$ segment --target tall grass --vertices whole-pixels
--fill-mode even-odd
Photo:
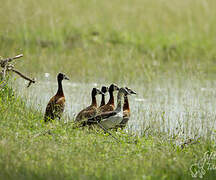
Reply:
[[[151,81],[161,76],[169,76],[175,72],[179,76],[186,75],[191,76],[208,78],[213,76],[215,72],[215,59],[216,55],[215,46],[216,45],[215,36],[216,29],[215,22],[215,1],[211,0],[194,0],[173,1],[165,0],[149,1],[145,0],[125,1],[116,0],[110,1],[71,1],[67,0],[61,1],[33,1],[21,0],[15,1],[10,0],[1,2],[0,13],[1,18],[0,23],[1,55],[6,57],[19,52],[23,52],[25,56],[25,62],[20,63],[20,68],[30,73],[47,72],[54,74],[60,71],[64,71],[71,76],[74,81],[120,81],[134,82]]]

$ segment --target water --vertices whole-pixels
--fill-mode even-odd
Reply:
[[[216,81],[203,81],[205,82],[197,81],[193,82],[189,80],[178,81],[168,80],[163,80],[146,85],[126,85],[130,88],[136,91],[139,95],[135,95],[129,97],[131,112],[131,117],[126,130],[138,134],[142,134],[148,132],[149,130],[157,132],[163,132],[172,135],[180,135],[186,138],[189,137],[195,137],[199,136],[206,137],[215,138],[216,122],[216,93],[215,89],[216,85]],[[32,106],[36,109],[44,113],[47,104],[49,100],[57,91],[57,83],[55,79],[50,78],[46,73],[44,78],[31,86],[30,88],[26,88],[25,82],[21,79],[17,79],[14,85],[18,94],[26,99],[27,105]],[[63,81],[63,87],[66,100],[66,105],[64,114],[65,120],[73,120],[77,113],[91,103],[91,91],[94,86],[100,88],[103,84],[91,83],[75,83],[68,81]],[[98,104],[100,104],[100,96],[97,97]],[[109,100],[109,95],[107,93],[106,100]]]

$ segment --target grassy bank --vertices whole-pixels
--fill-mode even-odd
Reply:
[[[176,143],[182,140],[177,137],[169,137],[164,134],[160,134],[153,132],[146,133],[143,137],[130,137],[123,133],[115,134],[121,141],[121,143],[116,142],[115,140],[99,131],[98,132],[78,129],[74,129],[72,124],[64,124],[57,122],[50,124],[44,124],[42,120],[42,114],[30,108],[26,108],[25,103],[18,97],[14,96],[13,90],[7,87],[0,91],[0,117],[1,121],[0,126],[0,179],[79,179],[159,179],[192,179],[190,168],[193,164],[198,162],[203,159],[205,151],[214,152],[215,144],[207,140],[200,139],[196,144],[190,145],[182,149]],[[204,169],[207,171],[203,174],[205,179],[214,179],[216,175],[216,171],[206,169],[208,164],[204,163]],[[201,171],[196,165],[192,173]],[[43,134],[47,129],[51,129],[49,133]],[[126,143],[126,142],[136,140],[136,143]]]

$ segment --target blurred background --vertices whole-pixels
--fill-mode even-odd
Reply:
[[[66,113],[70,118],[82,108],[90,103],[90,89],[95,86],[108,85],[113,82],[122,86],[126,85],[138,92],[138,96],[131,98],[132,119],[129,124],[129,128],[142,132],[149,127],[155,130],[172,133],[186,133],[188,137],[198,134],[211,134],[216,126],[216,115],[215,111],[216,103],[215,81],[216,73],[216,10],[216,1],[212,0],[157,0],[153,1],[147,0],[112,0],[108,1],[96,0],[39,0],[35,1],[25,0],[0,0],[0,55],[4,58],[23,53],[25,58],[17,61],[17,68],[28,75],[37,78],[38,83],[29,90],[22,89],[23,80],[18,81],[21,95],[25,94],[26,100],[35,95],[35,100],[30,103],[40,104],[43,111],[48,100],[56,91],[56,76],[58,72],[65,72],[70,78],[70,82],[64,84],[68,101]]]
[[[213,0],[184,0],[180,1],[176,0],[157,0],[153,1],[145,0],[112,0],[108,1],[92,0],[63,0],[59,1],[55,0],[40,0],[36,1],[22,0],[12,1],[14,0],[1,0],[0,13],[0,55],[4,57],[15,55],[23,52],[25,60],[18,63],[20,69],[34,76],[38,76],[47,72],[54,76],[60,71],[64,71],[73,81],[80,82],[89,82],[93,81],[102,82],[106,81],[127,82],[139,83],[144,81],[149,82],[162,77],[180,78],[193,76],[199,79],[208,79],[214,77],[216,70],[216,35],[215,12],[216,2]]]

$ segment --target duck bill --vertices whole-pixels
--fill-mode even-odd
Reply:
[[[131,94],[138,94],[136,92],[132,91]]]
[[[116,86],[115,89],[117,91],[121,90],[120,89],[120,88]]]
[[[66,76],[63,78],[66,80],[71,80]]]

